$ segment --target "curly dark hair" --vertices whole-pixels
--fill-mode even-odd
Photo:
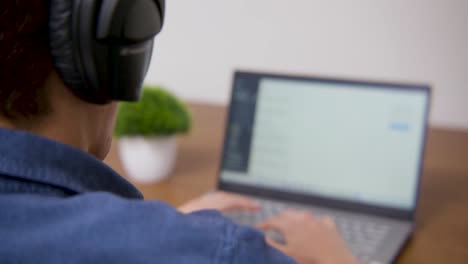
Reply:
[[[44,88],[44,82],[54,68],[52,58],[49,52],[47,23],[48,19],[48,9],[47,0],[0,0],[0,115],[10,119],[26,118],[47,113],[48,109]]]

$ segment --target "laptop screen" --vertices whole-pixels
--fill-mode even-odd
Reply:
[[[429,89],[424,87],[409,87],[330,80],[283,77],[243,73],[237,73],[234,84],[221,173],[222,182],[279,190],[328,198],[407,210],[415,207],[417,189],[423,152],[429,96]]]

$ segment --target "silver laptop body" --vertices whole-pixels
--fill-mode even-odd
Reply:
[[[328,215],[334,218],[343,237],[360,262],[372,264],[393,263],[413,232],[421,176],[431,91],[428,86],[324,78],[304,77],[239,71],[235,73],[226,131],[223,156],[219,176],[218,189],[254,197],[263,206],[260,212],[231,212],[226,215],[241,224],[254,225],[289,208],[311,211],[316,216]],[[268,233],[280,242],[286,242],[279,234]]]

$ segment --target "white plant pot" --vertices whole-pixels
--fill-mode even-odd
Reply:
[[[129,177],[136,182],[141,183],[155,183],[167,178],[173,170],[175,164],[177,149],[177,143],[176,136],[170,136],[168,137],[124,137],[119,140],[120,158],[124,169]]]

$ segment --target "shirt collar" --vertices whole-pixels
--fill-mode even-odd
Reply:
[[[12,130],[0,129],[0,174],[6,175],[24,181],[30,181],[54,186],[76,194],[90,192],[103,191],[110,192],[123,197],[141,199],[142,195],[137,189],[117,173],[101,161],[86,153],[76,148],[48,139],[27,132]]]

